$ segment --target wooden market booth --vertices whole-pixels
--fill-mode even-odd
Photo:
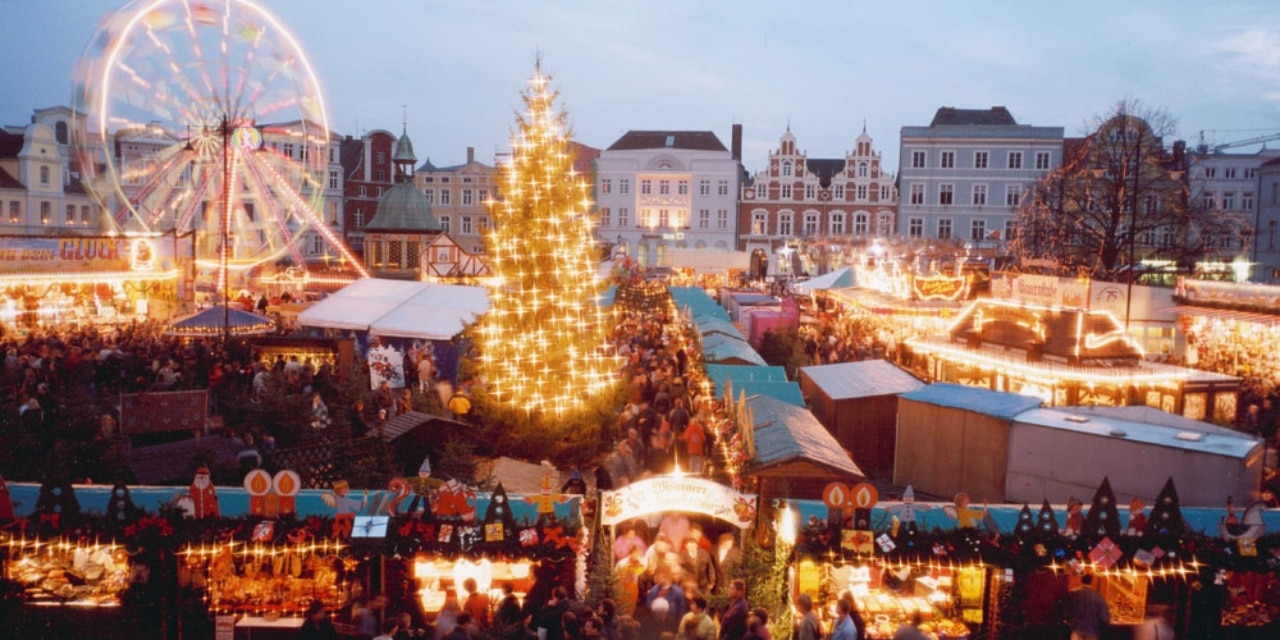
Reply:
[[[803,367],[800,371],[800,385],[816,417],[852,455],[857,465],[870,471],[891,471],[894,461],[899,394],[922,388],[924,383],[886,360],[865,361]]]
[[[945,336],[909,338],[899,357],[904,365],[927,379],[1040,397],[1050,406],[1103,405],[1113,406],[1146,405],[1193,419],[1231,425],[1235,420],[1241,380],[1232,376],[1148,361],[1135,341],[1110,311],[1044,306],[987,298],[975,302],[952,325]]]

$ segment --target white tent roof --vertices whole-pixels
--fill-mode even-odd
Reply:
[[[820,290],[853,286],[853,275],[850,267],[843,267],[837,270],[792,285],[793,290],[799,293],[805,294]]]
[[[312,306],[298,315],[298,323],[303,326],[365,331],[378,335],[436,340],[448,340],[459,333],[489,309],[488,292],[482,287],[367,278],[362,278]]]

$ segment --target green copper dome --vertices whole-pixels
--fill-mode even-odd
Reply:
[[[443,229],[432,213],[430,204],[425,195],[410,182],[405,181],[397,184],[387,190],[379,201],[375,217],[364,227],[365,231],[428,231],[437,232]]]

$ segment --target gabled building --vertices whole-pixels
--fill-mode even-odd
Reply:
[[[754,176],[753,180],[742,188],[738,219],[741,233],[737,247],[756,256],[755,264],[762,256],[770,256],[771,273],[789,273],[790,261],[774,256],[798,238],[811,244],[842,243],[857,238],[884,237],[893,233],[898,205],[897,192],[893,175],[883,170],[880,153],[874,149],[873,139],[864,129],[856,140],[854,149],[841,158],[827,159],[810,158],[796,147],[796,138],[788,128],[781,138],[779,146],[770,154],[768,167]]]
[[[385,192],[380,200],[374,217],[364,228],[365,265],[373,276],[404,279],[418,279],[422,270],[422,262],[428,246],[443,230],[432,212],[432,207],[426,196],[414,184],[414,166],[417,161],[410,139],[405,132],[398,140],[391,158],[394,169],[396,184]]]
[[[0,131],[0,235],[80,235],[98,232],[101,221],[101,208],[86,192],[75,169],[70,141],[71,112],[65,106],[36,110],[29,125],[23,126],[9,126]]]
[[[442,231],[450,236],[457,245],[469,254],[484,254],[484,237],[491,225],[491,218],[487,203],[497,195],[497,175],[495,167],[476,160],[474,147],[467,147],[466,163],[438,167],[428,159],[417,167],[413,179],[430,204]]]
[[[398,138],[384,128],[368,132],[358,139],[348,136],[341,141],[339,151],[344,180],[343,200],[345,240],[350,248],[358,254],[363,255],[364,247],[364,228],[373,218],[376,213],[380,199],[394,184],[394,168],[390,160]]]
[[[901,129],[898,178],[901,201],[896,232],[909,238],[958,239],[980,246],[984,243],[1005,241],[1017,233],[1014,214],[1024,195],[1030,191],[1040,177],[1062,164],[1064,128],[1020,125],[1005,107],[997,106],[986,110],[940,107],[929,126],[906,126]]]
[[[737,225],[737,197],[740,187],[741,125],[734,125],[732,153],[712,131],[629,131],[602,152],[596,160],[597,235],[647,268],[671,266],[672,249],[695,249],[730,251],[736,247]]]

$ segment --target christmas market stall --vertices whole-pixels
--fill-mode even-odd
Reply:
[[[1110,610],[1114,637],[1161,637],[1263,638],[1276,633],[1280,588],[1274,576],[1280,536],[1265,533],[1280,526],[1280,513],[1260,508],[1261,502],[1244,509],[1182,507],[1172,478],[1151,498],[1151,510],[1141,498],[1124,508],[1105,477],[1087,503],[977,506],[964,499],[949,504],[916,502],[910,485],[898,501],[879,501],[873,486],[833,483],[824,490],[823,501],[789,501],[778,525],[781,539],[794,536],[791,594],[806,593],[830,617],[836,597],[852,594],[867,625],[867,638],[886,638],[917,614],[925,621],[921,628],[933,638],[1041,638],[1061,635],[1062,605],[1068,592],[1079,587],[1088,574]],[[795,534],[782,535],[789,526]]]
[[[249,343],[254,347],[260,360],[271,363],[281,360],[286,363],[294,359],[303,364],[309,359],[317,370],[327,364],[330,370],[336,373],[349,370],[355,363],[355,345],[353,340],[344,338],[312,338],[273,336],[264,336],[251,339]]]
[[[1040,397],[1051,406],[1090,405],[1148,405],[1193,419],[1231,425],[1236,419],[1240,378],[1149,361],[1121,322],[1108,310],[1042,306],[1020,302],[990,299],[976,301],[954,322],[944,336],[910,338],[900,358],[905,366],[932,381],[943,381]]]
[[[894,474],[895,485],[911,484],[931,494],[949,496],[966,490],[974,501],[1064,501],[1081,495],[1093,486],[1098,474],[1108,475],[1138,493],[1155,491],[1151,483],[1170,476],[1184,486],[1183,503],[1199,506],[1217,506],[1227,496],[1251,497],[1260,490],[1264,447],[1259,439],[1204,422],[1194,421],[1146,407],[1095,407],[1041,408],[1037,398],[941,383],[899,396],[899,439]],[[1079,464],[1085,456],[1091,463]]]
[[[174,239],[157,236],[135,237],[45,237],[24,235],[0,237],[0,257],[4,258],[0,274],[0,325],[9,330],[28,330],[56,325],[109,326],[154,316],[164,317],[176,308],[181,270],[175,260]]]
[[[147,593],[146,601],[186,612],[195,637],[206,637],[198,628],[228,625],[239,636],[263,637],[301,625],[303,612],[315,602],[325,603],[343,620],[353,603],[379,597],[418,620],[432,620],[450,599],[465,598],[467,587],[492,591],[495,599],[509,582],[519,596],[529,591],[537,578],[554,575],[582,589],[586,543],[581,518],[581,497],[554,493],[547,481],[539,495],[508,495],[500,484],[488,493],[455,481],[430,478],[428,467],[418,477],[393,479],[387,490],[358,490],[341,481],[326,490],[304,490],[299,475],[287,470],[273,474],[258,468],[245,476],[243,488],[211,485],[208,470],[200,467],[189,487],[9,484],[1,493],[15,519],[0,532],[6,594],[16,587],[23,606],[129,607]]]
[[[891,470],[893,466],[898,414],[898,395],[924,387],[922,382],[891,363],[883,360],[864,361],[804,367],[800,369],[800,385],[815,415],[845,449],[849,450],[859,466],[871,470]]]

